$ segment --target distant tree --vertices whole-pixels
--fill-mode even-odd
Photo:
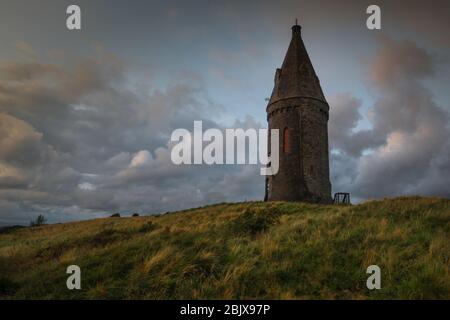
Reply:
[[[132,217],[139,217],[139,214],[138,213],[134,213],[133,212]]]
[[[119,213],[116,213],[112,215],[109,217],[118,218],[116,217],[121,217]]]
[[[30,222],[30,226],[40,226],[46,224],[47,221],[43,215],[39,215],[35,220]]]

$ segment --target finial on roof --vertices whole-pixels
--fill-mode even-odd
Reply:
[[[295,21],[295,25],[292,28],[293,35],[298,34],[302,33],[301,32],[301,26],[298,25],[298,20],[296,17]]]

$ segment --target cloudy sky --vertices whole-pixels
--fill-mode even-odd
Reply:
[[[114,213],[153,213],[193,207],[216,202],[263,199],[264,178],[259,175],[259,166],[174,166],[170,160],[170,135],[175,128],[192,129],[194,120],[203,120],[206,127],[231,128],[266,128],[265,99],[271,93],[275,68],[280,67],[291,36],[290,28],[297,17],[302,27],[303,38],[331,109],[329,127],[332,190],[351,192],[354,201],[409,194],[450,196],[450,89],[450,1],[376,1],[382,12],[382,31],[371,31],[366,28],[366,9],[371,1],[124,1],[0,0],[0,224],[25,224],[42,212],[51,222],[96,218]],[[82,31],[68,31],[65,24],[67,5],[77,3],[82,9]]]

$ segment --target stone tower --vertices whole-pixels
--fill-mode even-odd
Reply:
[[[331,203],[331,185],[329,179],[329,166],[328,133],[327,124],[329,116],[329,106],[324,96],[317,76],[308,55],[301,36],[301,27],[297,24],[292,27],[292,38],[281,68],[276,70],[274,82],[274,88],[266,109],[269,129],[279,129],[279,170],[277,174],[266,178],[266,191],[265,200],[274,201],[304,201],[320,203]]]

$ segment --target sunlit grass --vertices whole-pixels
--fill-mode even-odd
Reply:
[[[283,299],[450,299],[450,200],[434,198],[406,197],[369,202],[354,206],[331,206],[300,203],[268,203],[258,202],[217,205],[158,216],[101,219],[72,223],[26,228],[0,234],[0,298],[7,299],[239,299],[246,298]],[[66,267],[72,264],[80,265],[82,272],[82,290],[69,291],[66,287]],[[371,291],[366,288],[366,268],[372,264],[380,265],[382,272],[382,289]]]

